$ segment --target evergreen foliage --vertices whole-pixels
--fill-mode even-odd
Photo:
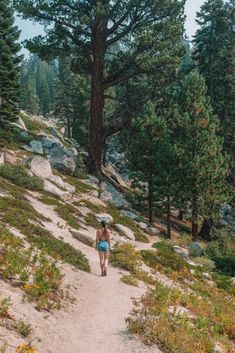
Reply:
[[[112,88],[115,88],[132,78],[146,74],[152,71],[157,72],[164,68],[169,67],[177,61],[181,48],[178,44],[183,32],[183,20],[184,0],[153,0],[119,1],[115,2],[103,0],[95,1],[73,1],[57,0],[52,3],[47,1],[14,0],[15,7],[25,18],[35,20],[44,25],[48,30],[45,37],[39,36],[27,42],[28,48],[33,52],[37,53],[43,58],[50,59],[60,56],[72,56],[72,67],[74,72],[78,74],[88,74],[91,78],[90,84],[91,98],[89,135],[89,159],[88,168],[91,173],[101,174],[101,164],[102,150],[105,139],[123,128],[123,121],[109,121],[106,125],[104,119],[104,110],[106,98]]]
[[[16,26],[14,26],[14,18],[13,16],[14,12],[8,0],[2,0],[0,4],[0,139],[9,140],[12,129],[12,123],[17,121],[19,89],[19,64],[21,59],[18,53],[20,49],[20,45],[17,42],[19,38],[20,32]]]
[[[210,97],[214,111],[218,116],[220,120],[226,148],[231,154],[235,161],[235,120],[234,118],[235,112],[235,38],[234,25],[235,21],[234,0],[225,1],[221,0],[207,0],[201,8],[200,12],[197,15],[197,22],[200,27],[196,33],[194,41],[194,56],[195,64],[198,68],[200,72],[205,78],[208,89],[208,93]]]

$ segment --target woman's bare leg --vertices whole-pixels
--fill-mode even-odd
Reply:
[[[104,252],[104,270],[107,271],[108,262],[109,252]]]
[[[100,253],[99,251],[100,262],[100,266],[102,274],[103,273],[105,264],[104,261],[105,263],[104,258],[104,253],[102,250]]]

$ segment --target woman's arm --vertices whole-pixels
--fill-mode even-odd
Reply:
[[[95,249],[98,250],[98,242],[99,240],[98,231],[96,231],[96,244]]]
[[[108,231],[108,239],[107,239],[109,246],[109,251],[111,251],[111,240],[109,239],[111,239],[110,235],[110,231]]]

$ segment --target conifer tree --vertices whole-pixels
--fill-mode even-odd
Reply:
[[[123,128],[123,122],[112,120],[106,125],[104,119],[104,110],[106,97],[110,89],[121,85],[134,77],[145,75],[151,71],[159,71],[175,62],[180,48],[178,44],[183,32],[184,0],[120,0],[116,1],[104,0],[87,1],[83,0],[76,1],[58,0],[52,2],[47,0],[13,0],[16,8],[25,18],[37,21],[46,26],[48,30],[45,37],[40,36],[29,42],[27,47],[32,51],[38,53],[42,58],[50,59],[62,55],[72,55],[72,69],[78,74],[90,74],[90,103],[89,146],[89,157],[88,166],[89,172],[96,174],[102,174],[101,164],[102,150],[105,139]]]
[[[225,1],[223,0],[207,0],[202,6],[200,11],[197,15],[197,22],[200,27],[196,33],[194,41],[194,55],[195,63],[200,73],[204,76],[208,90],[208,94],[211,98],[211,101],[214,111],[218,116],[220,120],[226,148],[230,153],[235,161],[235,107],[235,34],[234,29],[235,21],[234,0]]]
[[[218,118],[213,113],[209,98],[205,95],[207,90],[204,79],[195,71],[185,77],[178,91],[178,107],[175,112],[174,118],[175,122],[175,129],[174,136],[177,150],[182,151],[179,165],[176,172],[183,177],[179,190],[184,195],[183,199],[188,201],[192,212],[192,235],[195,239],[198,233],[199,215],[207,219],[215,217],[221,203],[225,201],[228,196],[227,191],[227,186],[225,180],[228,174],[228,157],[223,151],[223,138],[219,137],[220,126]]]
[[[14,26],[14,12],[10,5],[9,0],[1,0],[0,5],[0,139],[9,139],[11,133],[12,127],[11,123],[17,121],[19,94],[19,64],[21,59],[19,55],[20,45],[16,42],[19,38],[20,32],[16,26]]]

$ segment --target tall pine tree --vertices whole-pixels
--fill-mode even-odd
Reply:
[[[106,138],[124,127],[122,122],[113,120],[106,124],[104,120],[104,110],[106,97],[110,89],[121,85],[134,77],[140,76],[152,71],[160,71],[165,67],[171,65],[170,59],[174,59],[179,49],[178,42],[182,36],[183,30],[184,4],[186,0],[120,0],[116,1],[104,0],[87,1],[83,0],[76,1],[56,0],[52,2],[47,0],[14,0],[15,7],[26,18],[37,21],[45,25],[48,30],[45,37],[38,37],[28,43],[28,47],[31,51],[39,53],[41,57],[49,59],[65,54],[73,56],[73,69],[77,74],[90,74],[90,102],[89,149],[88,169],[90,173],[102,174],[101,163],[103,145]]]
[[[20,45],[16,42],[19,38],[20,32],[16,26],[14,26],[14,13],[12,8],[10,5],[9,0],[1,0],[0,5],[0,139],[9,139],[11,133],[12,127],[11,123],[17,120],[19,96],[19,64],[21,59],[19,55]]]
[[[226,148],[231,154],[235,164],[235,110],[235,33],[234,29],[235,21],[235,13],[234,0],[225,1],[223,0],[207,0],[202,6],[200,11],[197,15],[197,22],[200,27],[196,33],[194,41],[194,55],[195,63],[199,71],[205,78],[208,91],[214,111],[218,116],[220,120]]]

